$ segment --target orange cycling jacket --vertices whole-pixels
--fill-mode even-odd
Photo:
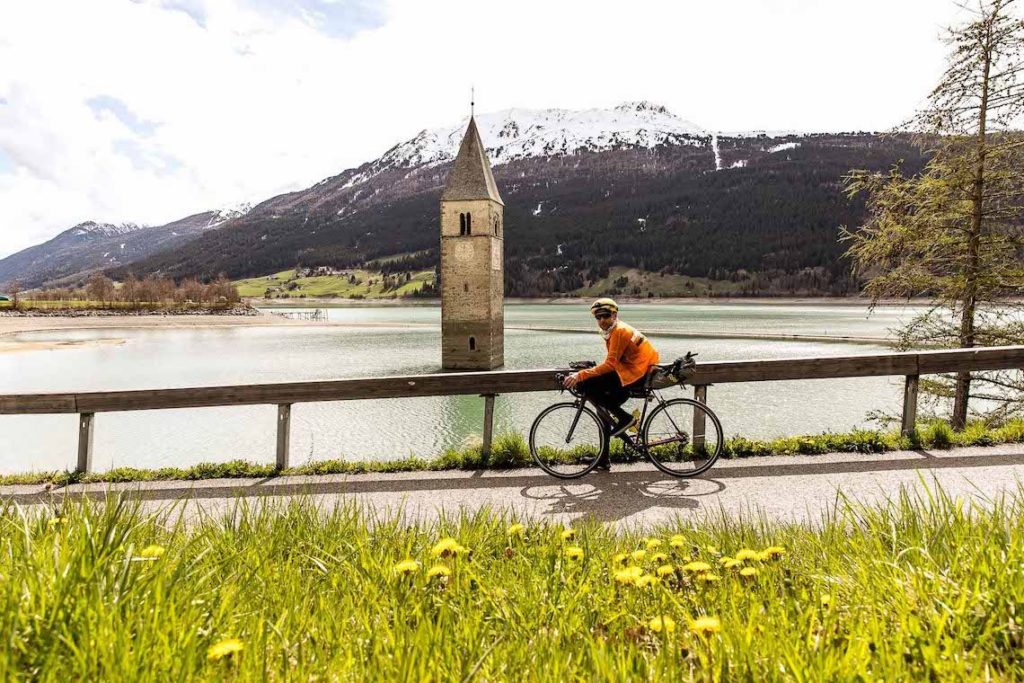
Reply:
[[[581,381],[612,372],[616,372],[623,386],[630,384],[645,376],[649,368],[658,362],[659,358],[658,352],[642,333],[626,323],[618,321],[605,341],[607,352],[605,360],[595,367],[579,371],[578,376]]]

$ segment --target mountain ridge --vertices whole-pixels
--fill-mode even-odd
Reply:
[[[854,166],[881,170],[902,158],[917,164],[920,156],[908,143],[867,133],[718,133],[701,127],[649,102],[632,102],[601,110],[511,109],[475,116],[506,205],[506,284],[510,295],[551,295],[593,281],[611,266],[655,268],[700,277],[733,277],[740,271],[793,274],[819,268],[814,287],[850,289],[849,279],[836,265],[835,229],[841,224],[856,225],[864,208],[842,196],[840,176]],[[120,277],[129,272],[201,277],[262,275],[300,264],[348,267],[390,255],[416,252],[415,262],[399,264],[419,269],[436,263],[437,199],[469,117],[454,126],[424,130],[374,159],[302,189],[272,197],[209,228],[190,232],[187,238],[98,267]],[[706,268],[690,256],[698,233],[717,253],[702,243],[696,251],[708,252]],[[726,232],[736,244],[717,245]],[[0,262],[0,283],[5,275],[8,258]]]

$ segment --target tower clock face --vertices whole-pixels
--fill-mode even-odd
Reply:
[[[472,246],[470,243],[462,241],[455,245],[454,255],[457,261],[464,262],[469,261],[472,256]]]

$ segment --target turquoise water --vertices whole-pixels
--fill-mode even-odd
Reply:
[[[438,307],[375,307],[329,308],[330,325],[311,323],[293,326],[190,329],[111,329],[24,333],[15,340],[118,340],[124,343],[0,354],[1,393],[157,388],[309,380],[435,372],[439,369],[440,313]],[[623,319],[648,332],[666,360],[694,349],[701,361],[859,354],[884,350],[881,345],[845,342],[659,337],[657,331],[696,334],[791,334],[881,337],[910,312],[902,307],[881,308],[869,318],[864,307],[778,304],[679,305],[643,304],[623,310]],[[293,462],[343,457],[353,459],[402,457],[412,453],[425,456],[480,439],[484,400],[473,396],[329,403],[297,404],[293,409]],[[179,466],[241,458],[271,463],[274,457],[275,406],[257,406],[98,414],[95,429],[95,468]],[[727,434],[763,437],[863,427],[868,410],[898,410],[902,381],[885,377],[712,386],[707,399],[722,419]],[[0,472],[62,469],[74,466],[77,423],[74,415],[51,416],[0,416]],[[603,343],[596,332],[562,333],[510,328],[506,333],[507,369],[554,367],[578,359],[603,357]],[[592,328],[586,306],[528,304],[506,306],[506,326]],[[498,397],[495,430],[525,433],[538,411],[560,397],[555,391]]]

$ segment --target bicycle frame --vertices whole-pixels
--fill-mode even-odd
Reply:
[[[637,427],[639,436],[644,427],[650,404],[654,401],[658,406],[667,403],[656,389],[645,389],[645,396],[641,398],[643,405]],[[571,392],[577,397],[574,403],[578,409],[566,437],[565,444],[570,443],[575,429],[579,421],[587,402],[586,397],[575,391]],[[622,433],[621,437],[626,444],[639,454],[649,457],[647,445],[640,439],[635,439],[627,433]],[[595,409],[599,416],[603,418],[607,417],[607,411],[602,407],[594,404]],[[662,445],[678,441],[678,437],[662,440],[652,445]],[[680,430],[666,410],[665,414],[675,429]],[[610,438],[606,444],[610,447]],[[683,383],[677,386],[683,387]]]

